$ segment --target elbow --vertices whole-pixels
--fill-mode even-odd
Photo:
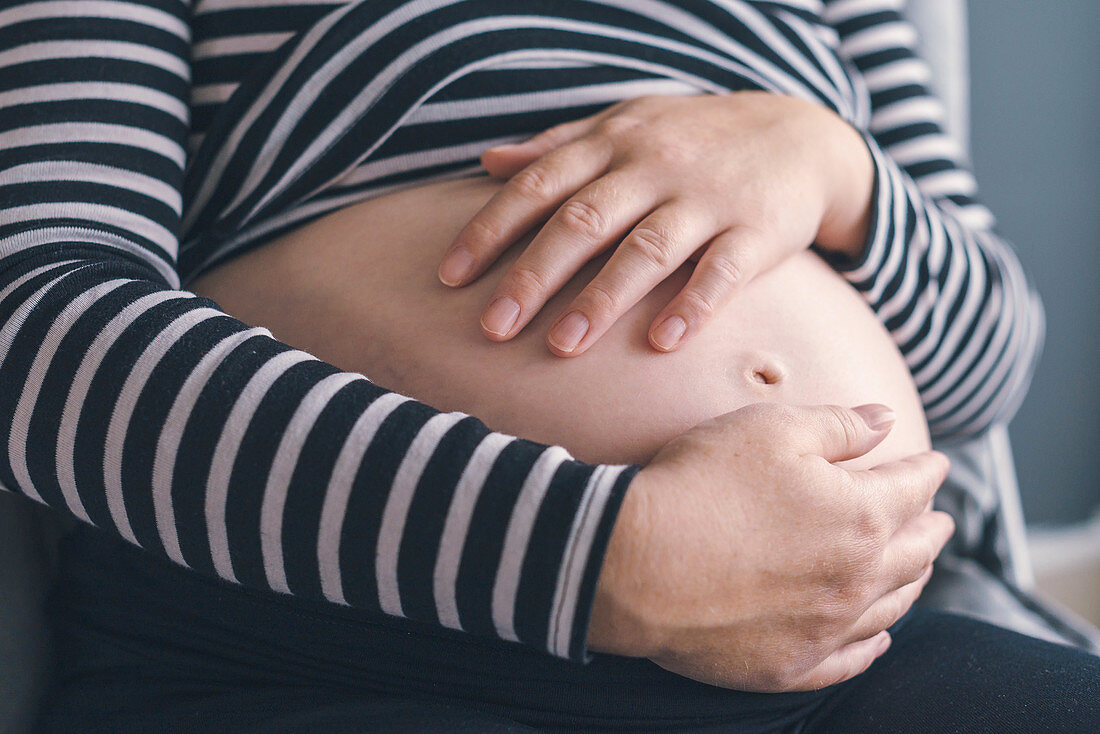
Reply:
[[[1046,326],[1045,311],[1039,294],[1027,284],[1023,286],[1010,330],[1011,335],[997,362],[1002,366],[989,375],[989,385],[985,390],[977,389],[959,405],[958,409],[929,423],[931,437],[938,443],[950,444],[983,436],[994,426],[1008,424],[1018,411],[1027,394],[1041,357],[1045,340]]]

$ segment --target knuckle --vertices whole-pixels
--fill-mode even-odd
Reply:
[[[887,520],[877,508],[870,506],[862,506],[852,512],[852,525],[854,533],[854,544],[861,549],[871,549],[877,547],[886,536],[889,530]]]
[[[745,270],[743,263],[736,257],[730,254],[714,254],[709,259],[708,266],[711,271],[711,275],[716,281],[719,288],[731,290],[743,282]]]
[[[656,162],[675,169],[693,165],[697,162],[697,158],[690,146],[684,144],[681,137],[674,140],[668,140],[665,135],[660,143],[652,149],[651,154],[656,160]]]
[[[559,220],[564,227],[584,237],[591,238],[599,237],[604,231],[606,226],[604,217],[597,208],[588,203],[578,199],[574,199],[565,203],[558,212]]]
[[[598,320],[611,317],[617,312],[620,305],[620,299],[615,293],[602,283],[592,282],[584,290],[578,299],[584,304],[582,309],[591,317]]]
[[[503,291],[518,295],[521,301],[548,292],[550,284],[546,276],[533,268],[522,266],[516,266],[512,270]]]
[[[832,617],[828,624],[828,628],[835,631],[845,628],[856,619],[867,605],[870,585],[859,575],[854,574],[849,570],[838,574],[829,588],[827,596]]]
[[[611,138],[619,138],[634,131],[642,124],[641,120],[628,112],[638,107],[637,102],[624,106],[622,113],[610,116],[600,122],[597,128],[600,133]]]
[[[680,299],[680,307],[696,320],[704,320],[712,316],[717,309],[717,304],[714,295],[692,287],[682,293]]]
[[[864,544],[848,548],[841,554],[832,554],[831,559],[822,564],[821,580],[826,587],[832,600],[843,602],[848,605],[862,601],[875,585],[882,568],[880,553]]]
[[[666,234],[650,226],[639,226],[630,235],[624,246],[628,248],[645,262],[655,269],[663,272],[671,269],[674,264],[674,245]]]
[[[850,563],[846,561],[823,562],[819,575],[819,581],[824,587],[825,592],[821,598],[822,606],[815,611],[822,616],[832,616],[834,620],[843,615],[852,602],[855,589]],[[818,619],[819,623],[824,623],[824,619]]]
[[[705,318],[714,313],[728,298],[740,283],[742,271],[735,260],[726,255],[713,255],[705,261],[706,270],[702,278],[700,278],[684,292],[687,307],[700,317]]]
[[[494,220],[479,216],[469,222],[466,227],[462,238],[467,247],[476,255],[494,243],[499,242],[503,239],[503,232]]]
[[[842,434],[845,441],[850,445],[858,443],[862,434],[861,427],[858,423],[852,411],[835,405],[829,405],[827,408],[832,416],[835,427]]]
[[[806,614],[805,625],[803,632],[804,641],[807,646],[815,648],[824,647],[834,642],[837,635],[844,625],[845,617],[844,611],[847,607],[847,602],[826,596],[819,598],[816,605],[812,606]]]
[[[831,474],[830,485],[835,501],[847,511],[847,506],[853,505],[857,505],[862,501],[857,492],[857,484],[856,480],[852,474],[846,471]]]
[[[704,320],[714,315],[714,311],[717,310],[717,306],[714,302],[713,296],[702,292],[695,288],[693,288],[688,291],[684,291],[680,298],[680,307],[696,320]]]
[[[541,201],[553,196],[554,188],[552,177],[539,165],[528,167],[514,176],[509,183],[514,192],[527,199]]]

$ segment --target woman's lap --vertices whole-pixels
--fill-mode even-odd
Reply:
[[[803,694],[756,694],[720,690],[677,677],[646,661],[598,655],[589,666],[577,666],[523,648],[338,608],[256,593],[196,576],[86,530],[70,541],[54,601],[62,674],[44,715],[43,731],[207,731],[214,732],[587,731],[612,728],[710,732],[805,731],[1081,731],[1100,720],[1100,659],[957,616],[926,612],[912,613],[894,632],[894,645],[867,673],[839,687]]]
[[[889,732],[893,734],[940,732],[1087,732],[1100,730],[1100,658],[1069,648],[1025,636],[975,620],[947,613],[923,612],[913,614],[895,634],[891,648],[866,675],[857,678],[808,721],[807,731],[838,732]]]

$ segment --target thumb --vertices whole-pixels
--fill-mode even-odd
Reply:
[[[866,404],[852,408],[828,405],[806,408],[807,414],[801,423],[805,430],[802,444],[799,448],[805,453],[818,455],[831,462],[845,461],[863,456],[880,443],[889,433],[894,424],[896,416],[893,410],[882,404]]]
[[[482,166],[495,178],[509,178],[525,168],[539,158],[555,149],[588,133],[595,125],[600,116],[567,122],[550,128],[521,143],[499,145],[485,150],[481,156]]]

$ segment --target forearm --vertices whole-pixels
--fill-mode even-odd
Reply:
[[[518,641],[564,656],[582,658],[588,607],[607,535],[633,468],[592,466],[575,461],[564,451],[494,433],[472,416],[441,413],[336,368],[224,313],[217,304],[180,289],[176,270],[188,94],[188,9],[184,3],[30,3],[3,11],[0,50],[0,223],[0,436],[6,449],[0,459],[1,484],[189,567],[255,588],[333,601]],[[75,43],[95,60],[70,57]]]
[[[884,0],[873,4],[826,3],[825,18],[839,33],[839,54],[859,71],[872,103],[860,155],[873,157],[872,224],[865,239],[858,240],[858,255],[846,251],[832,261],[866,299],[892,334],[916,380],[934,437],[949,438],[978,434],[994,422],[1011,418],[1025,393],[1041,347],[1044,325],[1040,303],[1010,245],[992,230],[992,215],[976,199],[976,183],[964,164],[958,145],[942,132],[943,105],[926,86],[931,72],[917,53],[915,30],[898,12],[896,1]]]
[[[843,276],[861,292],[889,330],[913,373],[934,438],[956,438],[980,433],[996,421],[1009,419],[1023,398],[1041,348],[1044,325],[1041,305],[1009,246],[990,231],[972,228],[926,198],[898,165],[868,140],[876,161],[875,220],[864,253],[858,259],[834,261]]]

